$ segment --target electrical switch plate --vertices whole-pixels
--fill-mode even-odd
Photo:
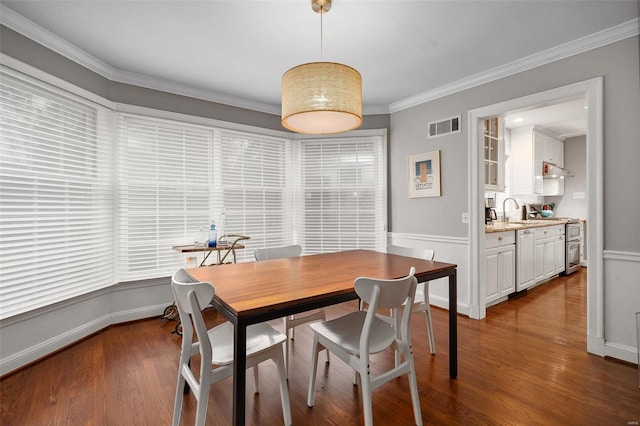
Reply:
[[[585,192],[574,192],[573,195],[573,199],[585,199]]]
[[[462,223],[469,223],[469,216],[468,212],[463,212],[462,215]]]

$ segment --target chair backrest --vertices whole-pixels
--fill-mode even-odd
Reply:
[[[390,324],[396,329],[396,337],[409,343],[410,339],[409,321],[411,313],[411,309],[403,309],[402,318],[398,322],[397,311],[406,301],[407,305],[413,305],[418,280],[414,277],[415,268],[411,267],[408,276],[397,279],[379,279],[364,277],[357,278],[354,285],[356,293],[365,303],[369,305],[360,340],[360,349],[362,357],[368,357],[369,347],[369,342],[375,318],[377,317]],[[383,317],[375,312],[379,309],[391,309],[396,311],[393,317]]]
[[[360,277],[355,280],[355,290],[358,296],[366,303],[370,306],[370,310],[383,309],[400,308],[409,296],[412,284],[416,280],[414,276],[415,268],[411,267],[409,274],[405,277],[397,279],[381,279],[365,277]]]
[[[185,270],[182,268],[175,272],[172,278],[172,288],[182,327],[182,338],[183,354],[187,353],[190,349],[193,339],[193,332],[194,326],[196,333],[198,342],[199,350],[203,360],[203,365],[210,365],[211,361],[211,347],[205,323],[201,312],[210,302],[215,294],[215,290],[212,284],[207,282],[195,282],[189,278]]]
[[[256,260],[258,261],[274,259],[296,257],[300,256],[302,252],[302,247],[299,245],[289,245],[289,246],[255,249],[254,254]]]
[[[387,253],[416,258],[428,260],[434,260],[435,251],[432,249],[412,248],[393,245],[389,245],[387,248]]]

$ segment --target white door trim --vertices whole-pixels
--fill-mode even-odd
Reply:
[[[576,98],[585,97],[588,109],[586,142],[587,156],[587,184],[588,202],[587,223],[589,228],[587,243],[589,255],[588,262],[587,319],[587,351],[603,356],[604,329],[603,235],[603,78],[599,77],[569,85],[475,109],[468,111],[469,135],[468,139],[469,165],[470,174],[468,184],[470,220],[469,248],[470,252],[469,282],[471,287],[471,317],[479,319],[486,317],[486,306],[484,302],[484,262],[481,261],[484,250],[484,198],[483,169],[480,162],[484,155],[480,141],[481,122],[485,118],[496,115]]]

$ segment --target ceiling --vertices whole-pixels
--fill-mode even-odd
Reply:
[[[536,125],[545,129],[553,133],[563,140],[570,137],[586,134],[587,122],[586,98],[580,98],[573,100],[551,105],[539,106],[535,106],[530,109],[520,111],[508,112],[505,116],[505,128],[510,129],[527,126]]]
[[[345,63],[359,70],[363,79],[363,106],[365,114],[389,113],[429,97],[434,98],[445,88],[467,87],[497,78],[492,75],[526,69],[527,61],[615,26],[638,19],[637,0],[575,1],[514,0],[382,1],[334,0],[331,11],[323,16],[321,52],[320,15],[312,12],[310,0],[269,1],[171,0],[156,1],[146,0],[1,1],[1,23],[38,41],[111,79],[279,115],[281,75],[288,69],[302,63],[322,60]]]

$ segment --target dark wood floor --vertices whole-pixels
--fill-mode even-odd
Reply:
[[[636,366],[586,354],[586,273],[582,271],[532,289],[526,296],[491,307],[485,320],[478,321],[459,316],[459,376],[455,381],[448,378],[448,353],[447,312],[436,308],[433,312],[437,351],[435,357],[429,354],[423,317],[414,314],[412,328],[424,424],[531,425],[628,425],[640,422],[640,395]],[[150,319],[111,327],[31,366],[6,377],[1,382],[1,425],[166,425],[171,421],[180,338],[170,332],[175,323],[157,319]],[[293,423],[301,425],[359,425],[363,423],[358,388],[353,386],[350,369],[335,357],[330,365],[320,365],[315,408],[306,407],[311,332],[304,327],[296,332],[289,384]],[[374,422],[379,425],[406,425],[414,423],[406,377],[384,385],[374,393]],[[248,424],[259,425],[283,424],[274,365],[261,366],[261,394],[247,394]],[[231,380],[213,386],[210,396],[207,425],[228,425],[231,417]],[[193,424],[195,401],[192,396],[186,396],[182,425]],[[329,318],[356,308],[355,302],[328,308]],[[373,371],[393,362],[392,356],[381,356],[372,364]],[[214,310],[207,310],[207,321],[212,325],[220,321]]]

